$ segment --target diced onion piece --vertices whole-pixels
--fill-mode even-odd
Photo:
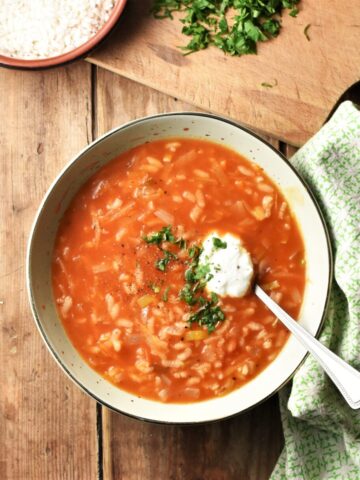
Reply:
[[[210,159],[210,160],[212,168],[215,174],[215,175],[219,181],[219,183],[223,186],[227,186],[229,183],[228,179],[223,170],[216,160],[213,158]]]
[[[202,170],[198,169],[194,169],[193,172],[195,175],[201,178],[208,178],[211,176],[208,173]]]
[[[69,296],[65,296],[62,306],[61,310],[64,316],[66,316],[70,310],[73,304],[73,301],[71,297]]]
[[[187,397],[195,399],[198,399],[200,395],[200,390],[199,388],[195,388],[189,387],[184,389],[184,393]]]
[[[274,281],[264,284],[263,287],[264,290],[274,290],[280,287],[279,281],[275,280]]]
[[[163,166],[162,162],[156,158],[151,156],[147,156],[146,158],[149,164],[156,166],[160,168],[164,167]]]
[[[204,210],[197,205],[195,205],[190,212],[189,217],[190,215],[191,220],[195,223],[196,223],[203,211]]]
[[[196,150],[194,149],[191,150],[179,156],[178,157],[176,162],[178,166],[184,167],[185,166],[195,161],[197,157]]]
[[[184,337],[185,341],[195,341],[202,340],[208,337],[208,332],[207,332],[204,330],[193,330],[185,333]]]
[[[273,197],[269,195],[265,195],[262,200],[262,206],[264,210],[265,214],[265,218],[267,218],[271,216],[272,207],[274,202],[274,201]]]
[[[147,307],[150,304],[156,302],[156,298],[154,296],[147,294],[138,299],[137,302],[140,307],[143,308]]]
[[[251,213],[256,220],[261,221],[265,219],[266,217],[265,212],[263,208],[259,206],[258,206],[251,210]]]
[[[170,224],[174,223],[174,216],[168,212],[162,209],[159,209],[154,212],[155,213],[153,214],[165,223]]]
[[[175,152],[177,148],[178,148],[182,145],[181,144],[180,142],[168,142],[167,144],[166,142],[165,148],[169,149],[170,151]]]

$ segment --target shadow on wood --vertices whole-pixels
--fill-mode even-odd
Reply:
[[[277,396],[247,413],[218,423],[194,426],[178,426],[160,425],[142,422],[120,415],[112,414],[110,430],[112,458],[112,479],[133,480],[146,480],[150,479],[175,480],[268,480],[283,445]]]

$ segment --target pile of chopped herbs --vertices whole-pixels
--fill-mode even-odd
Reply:
[[[185,240],[181,238],[177,238],[172,232],[172,226],[164,227],[159,231],[143,237],[145,243],[156,245],[161,253],[159,258],[155,261],[155,269],[165,273],[170,261],[179,259],[176,253],[166,250],[163,245],[166,242],[187,251],[186,269],[184,275],[184,286],[178,293],[179,298],[190,307],[190,315],[188,321],[190,324],[197,323],[201,326],[205,326],[209,333],[213,332],[219,323],[225,320],[225,315],[220,306],[218,296],[213,292],[208,296],[203,295],[207,283],[212,277],[210,270],[210,265],[204,264],[199,264],[199,258],[202,252],[202,247],[198,245],[193,245],[188,248]],[[213,241],[215,249],[222,249],[227,247],[226,242],[221,241],[219,238],[214,238]],[[152,283],[150,287],[155,293],[159,293],[160,288]],[[163,296],[163,301],[167,301],[169,286]]]
[[[289,14],[294,17],[298,14],[297,4],[300,0],[154,0],[151,11],[156,18],[173,18],[173,12],[183,12],[184,16],[180,20],[183,24],[182,33],[191,38],[188,44],[180,48],[187,54],[201,50],[213,45],[231,55],[255,54],[257,50],[256,46],[258,41],[265,41],[278,35],[281,27],[280,18],[283,9],[290,9]]]
[[[163,256],[156,261],[155,265],[158,270],[165,272],[167,266],[171,260],[177,260],[177,255],[169,250],[165,250],[162,246],[163,242],[167,242],[171,244],[179,246],[181,249],[186,247],[186,242],[181,238],[175,238],[171,230],[171,226],[166,226],[168,227],[164,227],[159,231],[143,237],[144,241],[149,244],[156,244],[163,254]]]

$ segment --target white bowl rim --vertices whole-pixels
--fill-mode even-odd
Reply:
[[[178,112],[166,112],[142,117],[125,123],[106,132],[86,146],[67,163],[53,181],[45,194],[37,211],[29,235],[26,254],[26,286],[32,314],[39,332],[52,357],[68,377],[83,391],[100,404],[117,413],[142,421],[156,424],[179,425],[198,425],[214,423],[232,418],[247,412],[266,401],[283,388],[292,378],[307,358],[310,352],[305,352],[297,367],[292,371],[284,381],[266,396],[250,406],[235,413],[224,417],[196,422],[169,421],[150,419],[121,410],[101,399],[84,385],[67,367],[56,350],[52,346],[43,328],[39,313],[35,305],[32,284],[30,262],[32,251],[34,236],[38,220],[53,189],[72,165],[86,153],[107,138],[120,131],[145,121],[172,116],[206,117],[226,123],[241,130],[260,141],[277,154],[280,158],[293,172],[301,183],[308,194],[316,210],[322,225],[326,240],[329,271],[327,280],[326,297],[322,316],[314,336],[318,338],[323,326],[329,304],[333,275],[333,258],[330,235],[323,214],[313,193],[305,181],[281,151],[277,149],[258,134],[230,119],[215,114],[204,112],[182,111]]]

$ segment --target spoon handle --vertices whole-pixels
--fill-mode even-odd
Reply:
[[[254,291],[258,297],[270,310],[295,336],[304,346],[317,360],[328,375],[337,387],[351,408],[356,409],[360,408],[360,373],[339,357],[327,348],[316,339],[297,322],[288,315],[277,303],[272,300],[270,296],[266,294],[262,288],[256,285]]]

